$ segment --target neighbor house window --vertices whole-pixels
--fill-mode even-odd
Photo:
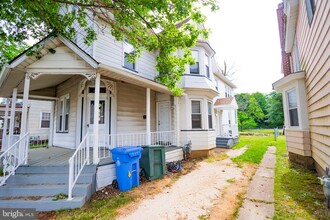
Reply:
[[[192,65],[190,65],[190,73],[193,74],[199,74],[199,58],[198,51],[193,50],[192,52],[192,56],[196,61],[196,63]]]
[[[50,128],[50,113],[48,112],[41,112],[41,120],[40,127],[43,128]]]
[[[128,55],[134,53],[134,49],[132,45],[127,42],[125,42],[123,43],[124,47],[124,67],[132,70],[136,70],[136,66],[135,62],[129,62],[128,59]]]
[[[70,100],[69,95],[64,96],[60,97],[59,101],[58,110],[58,118],[59,116],[58,123],[58,129],[56,129],[60,132],[67,132],[69,127],[69,120],[70,104]]]
[[[212,129],[213,128],[212,123],[212,103],[210,102],[208,102],[208,125],[209,129]]]
[[[204,60],[205,66],[205,73],[208,78],[210,78],[209,62],[209,57],[206,53],[205,56]]]
[[[288,98],[289,114],[290,122],[290,126],[299,126],[298,114],[297,99],[296,91],[294,90],[292,90],[287,93]]]
[[[192,129],[201,129],[202,127],[202,122],[201,105],[201,101],[191,101],[192,116]]]
[[[307,15],[308,20],[309,24],[309,26],[312,22],[315,11],[315,0],[305,0]]]

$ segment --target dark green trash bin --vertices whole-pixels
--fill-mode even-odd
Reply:
[[[142,171],[145,176],[148,180],[152,180],[160,178],[165,174],[165,147],[160,145],[149,145],[147,146],[142,146],[143,149],[141,158],[140,159],[140,166],[142,169]]]

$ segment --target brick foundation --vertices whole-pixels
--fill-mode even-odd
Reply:
[[[289,157],[290,161],[303,167],[307,169],[313,170],[315,169],[315,165],[314,160],[312,157],[308,156],[304,156],[300,155],[290,152],[289,153]]]

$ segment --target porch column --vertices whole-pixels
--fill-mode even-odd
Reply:
[[[150,88],[147,88],[146,91],[146,141],[147,145],[150,145],[151,143],[151,136],[150,119],[151,118],[150,111]]]
[[[48,143],[48,147],[54,146],[53,145],[53,139],[54,123],[54,101],[51,101],[51,105],[50,120],[49,132]]]
[[[175,133],[176,137],[175,142],[176,140],[176,146],[180,146],[180,116],[179,101],[179,97],[174,97],[175,113],[175,122],[176,122],[175,126],[174,130],[175,128]]]
[[[96,73],[95,84],[94,103],[94,111],[93,124],[94,122],[93,129],[94,133],[93,150],[93,162],[94,164],[98,164],[99,162],[98,147],[99,141],[99,106],[100,88],[100,74],[98,73]]]
[[[30,78],[28,73],[26,73],[25,76],[24,85],[23,102],[22,111],[21,124],[21,128],[20,137],[23,137],[27,132],[27,114],[28,102],[29,92],[30,82]]]
[[[15,113],[16,108],[17,92],[17,88],[14,88],[13,90],[11,102],[11,106],[10,121],[9,130],[9,134],[7,142],[8,149],[10,147],[12,143],[11,144],[12,140],[14,131]]]
[[[8,138],[7,133],[8,123],[8,119],[9,103],[9,98],[6,98],[5,114],[4,117],[3,131],[2,144],[2,149],[5,150],[7,149],[7,144]]]

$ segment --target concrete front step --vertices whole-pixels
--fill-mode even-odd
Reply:
[[[66,173],[60,174],[62,173],[54,173],[50,174],[17,174],[13,176],[10,177],[7,182],[7,185],[21,185],[40,184],[67,184],[68,182],[68,174]],[[93,179],[95,178],[95,174],[91,173],[82,173],[79,178],[78,177],[77,183],[92,183]]]
[[[7,185],[0,188],[0,197],[3,198],[19,197],[34,196],[54,196],[60,194],[68,194],[68,185],[66,184],[57,184],[53,185],[47,184],[45,185],[22,185],[24,186],[16,185]],[[85,196],[90,197],[92,193],[92,184],[76,184],[73,189],[73,195],[76,196]]]
[[[57,173],[68,174],[69,168],[68,166],[21,166],[16,170],[16,174],[53,174]],[[86,166],[85,166],[82,172],[85,173],[95,173],[96,171],[96,165],[88,165]]]
[[[70,209],[79,208],[83,206],[87,200],[88,199],[84,196],[77,196],[72,199],[73,200],[68,201],[67,199],[63,199],[55,201],[53,201],[53,197],[43,197],[39,199],[38,200],[27,197],[25,197],[17,199],[4,200],[0,200],[0,207],[3,208],[35,208],[37,212],[38,211],[48,211],[64,209]]]

